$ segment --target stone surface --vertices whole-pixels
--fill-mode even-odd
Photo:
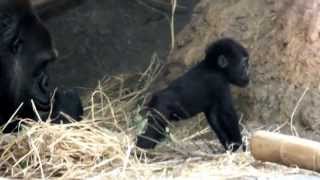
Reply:
[[[177,35],[177,45],[168,58],[168,65],[159,82],[160,88],[177,77],[189,67],[201,60],[208,44],[221,37],[231,37],[243,43],[250,53],[251,83],[249,87],[245,89],[234,88],[236,102],[246,122],[250,122],[249,127],[255,124],[260,127],[267,127],[271,130],[280,130],[287,129],[289,133],[296,134],[295,131],[313,139],[320,139],[314,134],[318,134],[320,116],[319,105],[320,60],[319,18],[318,14],[320,7],[320,2],[315,0],[310,1],[288,0],[279,1],[273,0],[201,0],[194,11],[199,12],[193,16],[190,23]],[[310,137],[308,130],[315,130]],[[252,131],[255,128],[248,128]]]
[[[42,17],[49,28],[56,42],[57,47],[60,53],[60,60],[51,68],[52,80],[53,84],[61,84],[70,87],[74,86],[79,87],[87,92],[86,90],[96,87],[98,81],[109,75],[142,71],[149,65],[151,57],[153,53],[158,53],[161,59],[165,59],[169,51],[170,41],[170,29],[169,22],[165,15],[169,12],[156,4],[144,4],[145,0],[106,0],[108,1],[94,0],[86,1],[79,0],[51,9],[42,14]],[[176,15],[176,23],[175,28],[178,33],[184,25],[189,22],[193,7],[197,0],[184,0],[180,5],[179,11]]]

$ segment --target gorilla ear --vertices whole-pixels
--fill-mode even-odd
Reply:
[[[219,67],[224,68],[226,68],[229,64],[228,60],[224,55],[220,55],[218,58],[218,63]]]

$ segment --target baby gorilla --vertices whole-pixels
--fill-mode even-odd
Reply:
[[[169,121],[177,121],[181,119],[189,118],[201,112],[204,112],[209,124],[226,150],[230,149],[233,151],[237,150],[242,144],[242,138],[238,122],[238,117],[233,104],[229,83],[241,87],[247,86],[249,82],[249,77],[248,64],[249,56],[247,51],[243,46],[231,39],[225,38],[214,43],[207,49],[205,59],[187,72],[181,77],[172,82],[167,88],[156,93],[152,97],[147,107],[149,113],[147,125],[144,133],[138,136],[137,141],[137,146],[146,149],[154,148],[159,141],[165,137],[164,133]]]

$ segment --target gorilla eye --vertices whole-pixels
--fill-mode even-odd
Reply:
[[[14,54],[18,53],[20,50],[24,42],[22,38],[21,38],[19,34],[14,38],[14,40],[11,45],[11,52]]]

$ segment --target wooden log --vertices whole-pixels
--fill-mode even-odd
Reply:
[[[292,136],[291,136],[263,131],[257,131],[250,140],[251,153],[256,160],[266,161],[271,162],[277,163],[289,166],[297,166],[301,168],[312,170],[320,172],[320,143],[313,141]]]

